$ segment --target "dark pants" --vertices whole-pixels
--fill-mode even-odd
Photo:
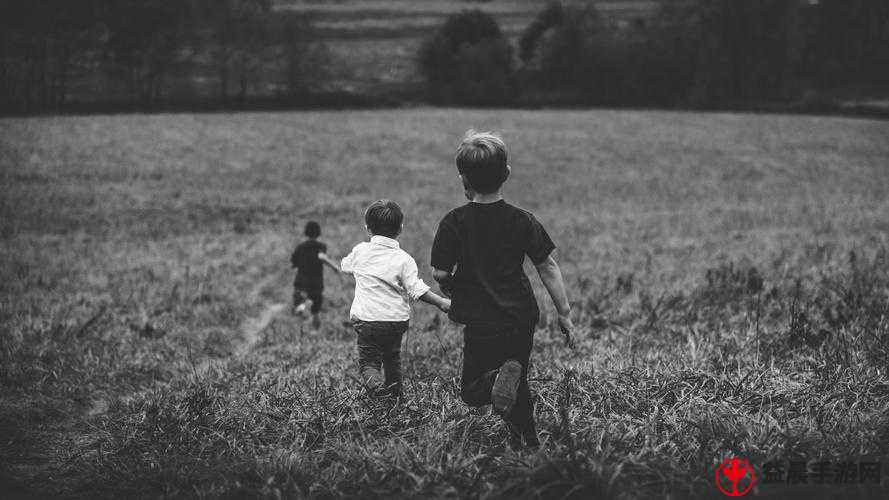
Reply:
[[[296,307],[302,304],[307,299],[311,300],[312,304],[309,311],[313,314],[318,314],[321,310],[323,298],[323,289],[304,289],[296,285],[294,286],[293,301],[293,306]]]
[[[482,406],[492,403],[491,394],[493,383],[502,364],[509,359],[517,360],[523,368],[518,388],[518,396],[512,411],[503,417],[510,426],[510,431],[527,439],[536,441],[536,430],[533,415],[533,403],[527,380],[530,355],[533,343],[534,325],[524,328],[504,325],[496,327],[465,326],[464,333],[463,367],[461,381],[461,398],[471,406]]]
[[[391,322],[387,321],[371,321],[353,320],[353,324],[357,334],[359,372],[363,382],[370,392],[375,395],[385,394],[400,395],[402,387],[402,378],[400,354],[402,338],[409,325],[408,321]],[[382,364],[382,374],[380,369]]]

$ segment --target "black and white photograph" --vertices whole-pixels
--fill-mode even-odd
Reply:
[[[889,498],[889,0],[0,0],[0,499],[353,499],[605,500],[727,498],[866,500]]]

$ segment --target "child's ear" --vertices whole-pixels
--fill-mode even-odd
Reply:
[[[366,233],[370,236],[372,236],[372,232],[371,231],[366,224],[364,225]]]
[[[503,182],[507,182],[506,181],[509,177],[511,173],[511,167],[508,163],[506,167],[506,173],[505,171]]]
[[[470,201],[474,198],[474,193],[466,178],[461,174],[457,174],[460,179],[464,190],[464,194],[466,198]]]

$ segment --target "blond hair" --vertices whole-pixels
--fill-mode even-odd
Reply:
[[[459,172],[468,182],[471,187],[480,193],[492,193],[497,191],[506,179],[508,175],[507,153],[505,143],[499,135],[493,132],[479,132],[471,129],[466,132],[461,143],[457,148],[455,162]]]

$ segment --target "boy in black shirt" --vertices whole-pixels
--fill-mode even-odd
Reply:
[[[539,445],[533,415],[533,408],[527,378],[534,329],[539,317],[538,306],[529,281],[522,268],[525,255],[531,259],[557,308],[559,326],[571,345],[572,322],[569,316],[570,309],[560,269],[551,254],[555,247],[544,228],[531,213],[507,203],[499,190],[510,174],[505,145],[495,134],[469,131],[457,151],[456,163],[468,203],[449,212],[440,222],[431,251],[433,276],[452,299],[450,319],[465,325],[461,396],[471,406],[492,404],[507,422],[514,445],[524,439],[526,445],[533,447]]]
[[[323,264],[327,265],[336,272],[340,272],[339,268],[334,261],[326,255],[327,246],[317,240],[321,233],[320,225],[314,221],[310,221],[305,226],[304,235],[309,238],[297,246],[291,257],[291,265],[298,270],[294,283],[293,304],[295,314],[302,315],[306,308],[306,298],[311,302],[310,311],[313,317],[313,325],[317,328],[320,323],[318,315],[321,309],[323,298],[322,292],[324,287],[323,276]]]

